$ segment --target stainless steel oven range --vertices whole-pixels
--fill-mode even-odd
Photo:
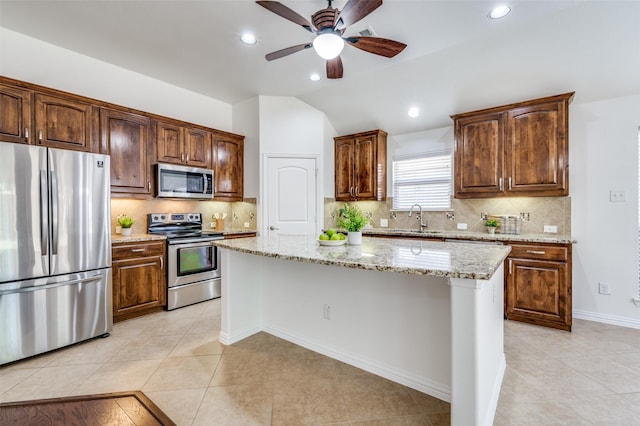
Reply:
[[[202,231],[202,217],[200,213],[156,213],[148,215],[148,233],[166,235],[167,241],[167,311],[222,296],[220,286],[221,278],[220,257],[218,248],[212,245],[212,241],[223,239],[222,233]]]

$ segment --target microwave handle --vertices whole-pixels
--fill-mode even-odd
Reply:
[[[206,173],[204,173],[202,174],[204,183],[203,188],[204,186],[203,194],[206,194],[208,190],[208,181]]]

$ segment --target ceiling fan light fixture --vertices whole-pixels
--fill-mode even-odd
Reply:
[[[252,45],[256,43],[257,41],[256,37],[251,33],[246,32],[248,33],[242,33],[241,40],[242,42],[248,45]]]
[[[340,55],[344,47],[344,40],[338,35],[332,32],[318,35],[313,41],[313,45],[314,49],[318,55],[324,59],[329,60],[333,59]]]

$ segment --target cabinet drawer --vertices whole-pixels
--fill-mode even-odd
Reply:
[[[539,259],[546,260],[567,261],[569,256],[569,248],[565,246],[553,246],[531,245],[509,244],[512,248],[509,258]]]
[[[112,260],[118,260],[127,259],[150,256],[163,256],[164,254],[165,243],[163,242],[143,243],[128,243],[113,245],[112,250]]]

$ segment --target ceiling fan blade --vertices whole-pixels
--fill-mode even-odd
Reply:
[[[365,36],[361,37],[349,37],[343,38],[347,43],[357,48],[367,52],[391,58],[400,53],[406,46],[406,44],[396,41],[388,39],[376,37],[368,37]]]
[[[349,0],[342,9],[336,22],[335,29],[340,29],[345,28],[351,25],[365,17],[383,4],[383,0]]]
[[[281,3],[277,1],[256,1],[256,3],[267,9],[272,12],[284,18],[301,26],[305,29],[313,33],[314,29],[312,25],[308,20],[297,13],[291,9]]]
[[[343,77],[343,65],[340,56],[337,56],[336,58],[326,61],[326,68],[327,78],[332,79],[339,79]]]
[[[265,57],[267,61],[270,61],[281,58],[288,55],[295,53],[302,50],[307,49],[312,47],[312,43],[306,43],[294,46],[283,49],[269,53]]]

